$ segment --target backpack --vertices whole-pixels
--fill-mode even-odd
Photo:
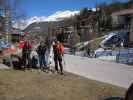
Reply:
[[[60,44],[57,44],[57,50],[60,55],[64,55],[64,45],[62,43],[58,43]]]

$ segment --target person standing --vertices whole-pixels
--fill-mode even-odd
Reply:
[[[42,41],[41,40],[39,47],[38,45],[37,52],[39,57],[39,61],[40,69],[42,70],[46,70],[47,69],[45,56],[46,52],[46,48],[47,50],[45,43]]]
[[[58,41],[55,41],[55,44],[53,46],[54,55],[55,69],[58,73],[59,72],[58,69],[58,65],[59,63],[60,70],[60,74],[63,75],[63,69],[62,58],[64,55],[64,45]]]
[[[90,57],[90,48],[88,48],[87,51],[87,56]]]
[[[32,46],[32,45],[31,41],[25,41],[24,45],[22,49],[22,55],[24,70],[27,66],[27,68],[30,68],[31,61],[30,57]]]
[[[32,68],[37,68],[38,60],[38,55],[36,51],[34,50],[32,50],[31,53],[30,57],[31,59],[31,64]]]

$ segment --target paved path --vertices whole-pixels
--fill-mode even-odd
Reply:
[[[95,59],[91,59],[84,57],[75,56],[69,55],[65,55],[65,60],[66,64],[64,68],[65,68],[66,71],[70,72],[86,77],[90,79],[97,80],[103,82],[112,84],[118,86],[126,88],[130,87],[129,86],[133,81],[133,66],[130,66],[122,64],[118,64],[116,63],[103,61]]]

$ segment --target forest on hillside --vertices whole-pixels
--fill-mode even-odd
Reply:
[[[74,16],[72,16],[69,18],[64,19],[62,23],[63,23],[62,26],[63,27],[73,26],[75,31],[74,32],[71,38],[71,40],[75,41],[76,42],[72,44],[76,44],[79,40],[79,38],[81,39],[82,34],[83,36],[84,34],[85,38],[83,38],[83,42],[85,40],[89,40],[88,41],[104,35],[111,31],[115,31],[120,30],[121,27],[119,25],[117,26],[113,26],[112,19],[112,13],[126,9],[132,9],[133,7],[133,0],[129,0],[128,2],[113,2],[110,4],[102,3],[96,6],[96,11],[94,11],[88,8],[84,8],[80,10],[80,13]],[[84,29],[84,32],[82,32],[82,29]],[[81,42],[82,40],[80,40]],[[78,38],[75,38],[76,37]]]

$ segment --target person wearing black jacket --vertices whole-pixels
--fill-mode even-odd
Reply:
[[[37,49],[37,51],[39,58],[40,69],[42,70],[47,68],[46,63],[45,55],[46,51],[46,46],[44,42],[40,42],[40,44]]]

